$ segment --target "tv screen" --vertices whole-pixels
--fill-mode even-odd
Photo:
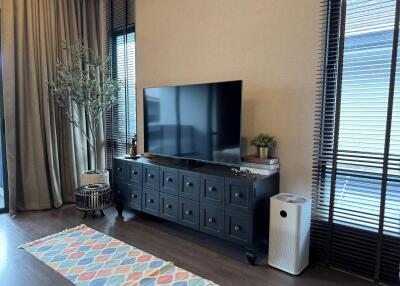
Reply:
[[[240,165],[241,104],[242,88],[242,81],[222,82],[176,86],[144,88],[144,152],[152,154],[179,157],[181,158],[208,161],[232,165]]]

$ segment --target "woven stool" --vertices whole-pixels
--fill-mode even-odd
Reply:
[[[83,218],[86,218],[87,214],[91,212],[94,217],[96,212],[100,211],[101,216],[105,216],[103,210],[110,207],[112,203],[112,195],[110,187],[108,184],[102,184],[92,184],[84,186],[77,188],[75,192],[76,204],[77,209],[84,212]]]

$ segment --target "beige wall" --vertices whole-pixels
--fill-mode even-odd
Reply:
[[[281,164],[281,192],[301,193],[310,196],[311,186],[313,112],[315,97],[315,87],[318,64],[320,1],[310,0],[136,0],[137,62],[138,118],[139,138],[142,139],[142,91],[143,87],[240,79],[244,79],[244,102],[242,135],[249,138],[260,132],[266,132],[276,136],[279,144],[278,153]]]

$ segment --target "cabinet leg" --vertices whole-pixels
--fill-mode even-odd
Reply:
[[[117,201],[116,204],[116,209],[118,213],[118,216],[121,217],[122,217],[122,212],[123,214],[124,207],[122,203]]]
[[[257,256],[255,252],[253,251],[251,251],[247,250],[246,252],[246,256],[247,260],[250,265],[255,265],[256,260]]]

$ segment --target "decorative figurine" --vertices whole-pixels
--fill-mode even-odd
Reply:
[[[134,137],[132,139],[132,143],[130,147],[130,156],[133,158],[137,156],[137,137],[135,134]]]

